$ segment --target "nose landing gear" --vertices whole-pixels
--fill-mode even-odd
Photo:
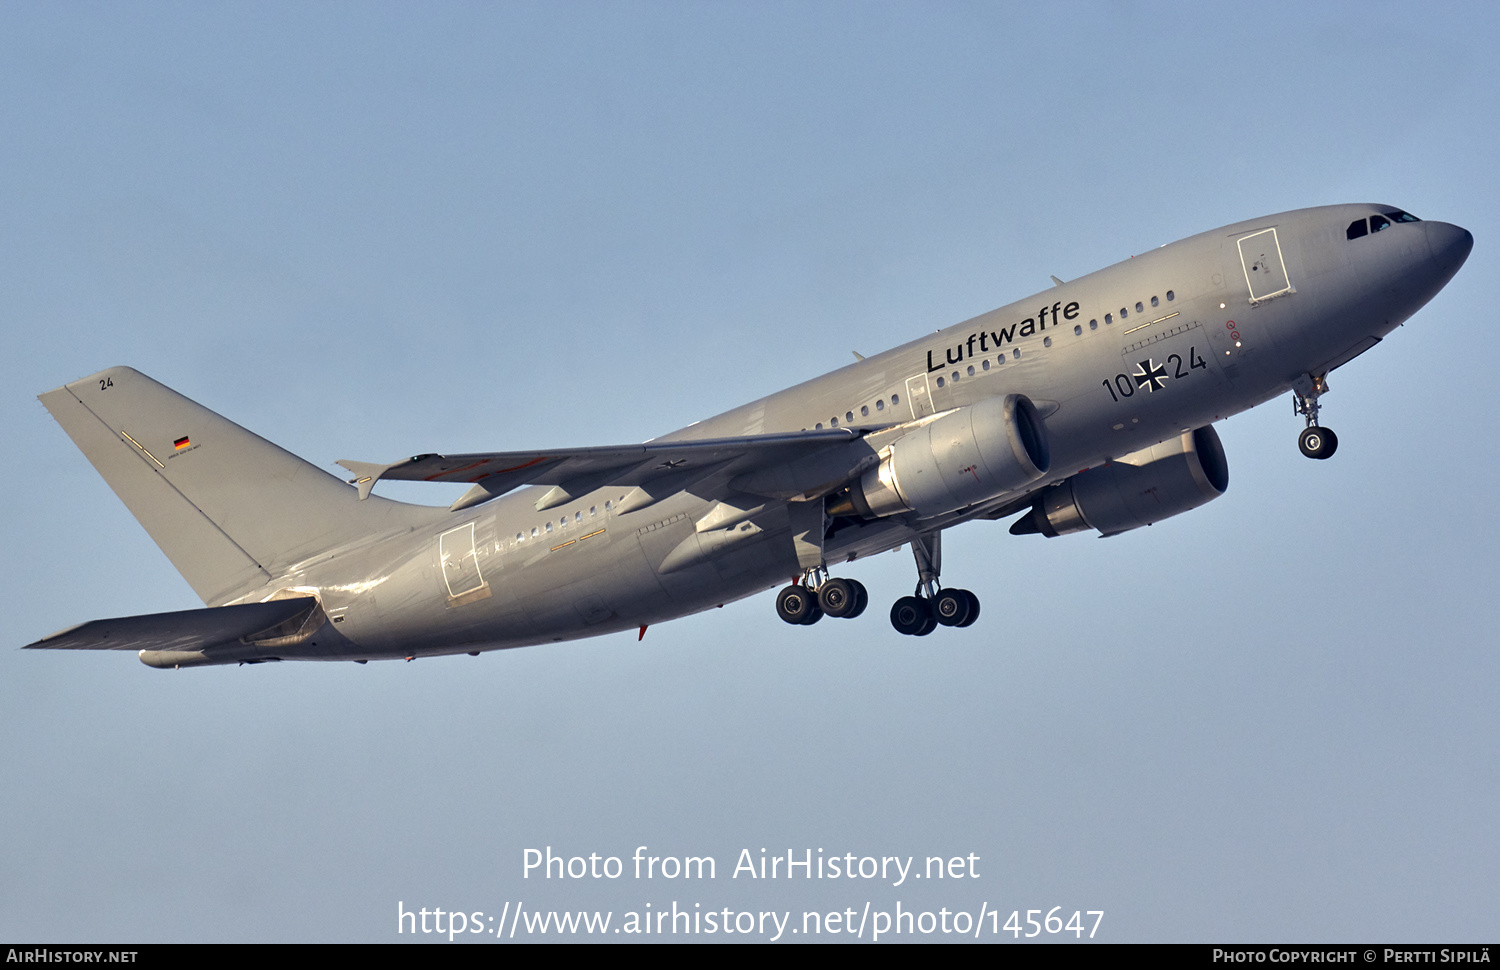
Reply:
[[[1318,421],[1320,410],[1319,397],[1330,389],[1325,375],[1302,375],[1294,386],[1294,414],[1305,415],[1307,427],[1300,433],[1298,441],[1299,448],[1306,457],[1321,460],[1332,457],[1338,447],[1338,438],[1332,430],[1319,425]]]

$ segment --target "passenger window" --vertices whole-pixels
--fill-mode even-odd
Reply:
[[[589,511],[590,517],[597,517],[597,506],[591,506]]]
[[[815,430],[822,430],[824,425],[820,422],[818,422],[815,426]]]
[[[1052,344],[1052,337],[1048,336],[1044,338],[1044,347],[1050,348]]]
[[[893,406],[899,404],[899,395],[893,394],[891,398],[891,402]]]
[[[1365,219],[1359,219],[1350,224],[1346,231],[1346,237],[1350,240],[1364,236],[1368,233],[1368,227]]]
[[[1384,230],[1390,226],[1390,222],[1384,217],[1379,215],[1370,217],[1370,230],[1372,234]]]
[[[967,376],[975,376],[975,369],[973,365],[969,365],[967,368]]]
[[[582,511],[575,512],[575,523],[581,523],[582,519],[582,513]]]
[[[534,526],[531,530],[531,535],[533,538],[538,536],[538,528]]]
[[[553,530],[553,525],[551,521],[550,521],[545,524],[545,531],[550,534]]]
[[[1143,305],[1140,301],[1135,304],[1135,309],[1137,313],[1143,312]]]
[[[1107,313],[1104,318],[1106,326],[1112,323],[1112,314]]]
[[[877,411],[883,411],[885,408],[885,403],[883,399],[879,399],[876,403],[876,407]]]
[[[956,382],[960,379],[960,375],[958,371],[954,371],[951,376],[952,380]]]
[[[1172,302],[1175,298],[1174,292],[1172,290],[1168,290],[1166,294],[1166,298],[1168,302]]]
[[[982,366],[983,370],[988,371],[991,367],[991,361],[987,358],[982,361]]]
[[[1021,356],[1021,352],[1018,348],[1014,348],[1012,354],[1013,352],[1013,357],[1017,359]]]
[[[1082,329],[1081,325],[1075,325],[1074,330],[1075,336],[1081,335]]]
[[[1158,297],[1153,295],[1150,302],[1153,307],[1159,306],[1159,302]]]
[[[1097,330],[1098,324],[1097,319],[1091,319],[1089,323],[1089,327],[1091,331]]]
[[[943,377],[939,377],[936,379],[936,383],[939,388],[945,387],[945,381]]]
[[[868,406],[861,406],[861,416],[866,418],[869,414],[869,410]]]
[[[845,419],[847,423],[853,423],[853,411],[846,412]]]
[[[1122,321],[1128,318],[1128,309],[1122,307],[1120,310],[1120,317]]]

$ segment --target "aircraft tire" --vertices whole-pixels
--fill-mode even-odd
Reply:
[[[857,617],[863,613],[869,604],[869,595],[867,590],[861,582],[850,580],[851,584],[855,587],[856,597],[856,602],[854,610],[846,617],[851,619]]]
[[[776,605],[778,616],[789,624],[798,625],[816,622],[816,619],[808,619],[809,614],[815,614],[819,619],[822,613],[817,607],[815,598],[807,588],[796,584],[785,587],[778,595]]]
[[[1328,428],[1317,426],[1310,426],[1301,432],[1298,440],[1299,448],[1306,457],[1320,460],[1324,460],[1332,456],[1337,449],[1338,441],[1336,434]]]
[[[858,605],[858,597],[853,582],[840,578],[833,578],[824,582],[818,591],[817,598],[818,605],[823,612],[832,617],[847,618],[852,617]]]
[[[914,596],[906,596],[898,599],[893,605],[890,616],[893,627],[902,635],[924,635],[931,632],[931,628],[937,626],[930,603]]]
[[[932,601],[932,610],[938,623],[952,627],[964,626],[972,611],[974,603],[967,591],[959,589],[942,589]]]
[[[1327,459],[1332,457],[1336,451],[1338,446],[1338,440],[1337,436],[1331,429],[1323,428],[1324,435],[1326,439],[1326,445],[1321,456],[1322,459]]]
[[[958,624],[959,629],[973,625],[977,620],[980,614],[980,602],[977,596],[971,591],[965,590],[961,590],[970,601],[971,608],[968,617],[962,622]]]

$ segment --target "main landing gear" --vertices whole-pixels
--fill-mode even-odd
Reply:
[[[1306,428],[1300,433],[1298,441],[1299,448],[1306,457],[1323,460],[1332,457],[1338,447],[1338,438],[1332,430],[1319,425],[1318,421],[1320,409],[1318,398],[1329,390],[1326,375],[1303,375],[1294,386],[1294,413],[1306,417]]]
[[[942,589],[938,582],[941,557],[941,533],[934,533],[916,538],[911,544],[920,578],[914,595],[902,597],[893,604],[890,615],[893,628],[905,635],[926,636],[939,626],[964,627],[972,625],[981,613],[978,597],[966,589]],[[826,569],[820,567],[808,571],[800,580],[782,589],[778,595],[776,605],[778,616],[791,625],[812,625],[825,615],[851,619],[863,613],[870,600],[865,586],[854,579],[828,578]]]
[[[809,625],[818,621],[825,615],[851,619],[863,613],[869,602],[869,595],[863,584],[855,580],[840,578],[826,578],[826,572],[820,569],[811,571],[802,581],[785,587],[777,596],[777,613],[785,622],[796,625]]]
[[[938,582],[941,564],[941,532],[934,533],[916,538],[911,544],[920,579],[913,595],[900,598],[893,605],[890,615],[892,626],[903,635],[926,636],[939,626],[966,627],[976,622],[980,612],[980,604],[976,595],[964,589],[942,589]]]

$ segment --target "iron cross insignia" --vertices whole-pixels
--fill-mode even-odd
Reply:
[[[1139,362],[1140,372],[1134,375],[1137,386],[1146,388],[1149,392],[1163,388],[1167,378],[1165,365],[1154,365],[1154,359],[1148,357],[1148,360]]]

